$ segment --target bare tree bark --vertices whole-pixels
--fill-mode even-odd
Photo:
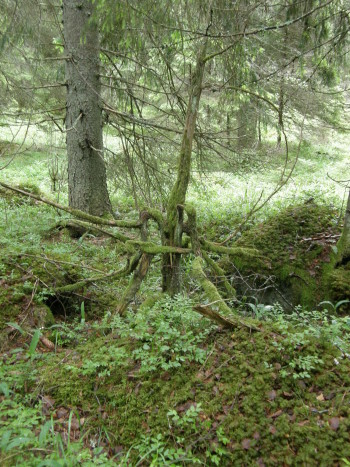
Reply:
[[[91,0],[63,0],[63,11],[64,37],[66,61],[67,100],[66,123],[68,164],[69,205],[73,207],[93,215],[100,216],[111,210],[106,181],[106,169],[103,154],[102,121],[100,95],[99,62],[99,35],[97,26],[91,19],[93,11],[93,5]]]

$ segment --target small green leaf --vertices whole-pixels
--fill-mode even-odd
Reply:
[[[0,390],[4,395],[6,398],[9,397],[10,391],[8,386],[5,382],[1,382],[3,383],[0,383]]]
[[[41,331],[37,329],[33,335],[29,348],[28,352],[30,356],[33,356],[35,353],[41,334]]]
[[[40,446],[43,446],[52,425],[52,424],[51,420],[50,420],[46,422],[41,429],[41,431],[39,435],[39,442]]]
[[[0,442],[0,449],[2,450],[6,450],[7,446],[8,446],[9,442],[12,432],[12,430],[9,430],[4,432]]]
[[[21,333],[23,335],[25,335],[25,331],[16,323],[11,322],[7,322],[9,323],[5,323],[9,326],[15,329]]]

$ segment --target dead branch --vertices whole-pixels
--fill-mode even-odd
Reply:
[[[85,279],[72,284],[69,284],[65,286],[59,287],[55,289],[55,293],[64,293],[71,292],[87,285],[99,281],[109,279],[114,279],[125,276],[129,274],[134,271],[137,266],[141,256],[138,252],[131,260],[127,262],[125,266],[117,271],[114,271],[110,273],[90,278]]]
[[[82,211],[62,205],[41,196],[33,194],[18,188],[12,186],[0,181],[0,186],[29,197],[36,200],[60,210],[67,212],[73,216],[85,220],[94,224],[101,225],[105,225],[114,227],[137,228],[141,228],[142,224],[138,221],[130,221],[116,220],[106,219],[91,215]]]
[[[234,322],[226,318],[221,315],[208,306],[200,305],[195,305],[193,308],[195,311],[224,327],[230,329],[235,329],[238,327],[245,327],[252,331],[261,332],[261,329],[257,327],[248,321],[241,319],[237,319],[235,316]]]
[[[89,231],[104,235],[114,239],[114,240],[119,241],[125,242],[129,240],[133,240],[133,239],[118,232],[111,232],[92,225],[88,223],[83,221],[67,219],[68,220],[61,220],[50,229],[52,230],[64,228],[71,228],[84,229],[85,231]]]

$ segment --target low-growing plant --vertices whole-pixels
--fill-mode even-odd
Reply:
[[[121,462],[121,465],[129,465],[128,462],[131,451],[136,451],[136,460],[134,465],[137,466],[144,465],[143,462],[153,467],[159,466],[173,466],[177,464],[181,465],[181,463],[201,464],[200,459],[193,455],[191,451],[186,451],[180,447],[178,448],[170,447],[167,441],[161,433],[154,436],[149,436],[143,435],[138,443],[132,446],[129,452]]]
[[[333,346],[339,349],[341,353],[340,357],[349,356],[350,350],[350,318],[347,316],[337,316],[333,315],[325,308],[318,310],[308,310],[299,305],[295,307],[292,313],[286,313],[280,305],[267,306],[256,303],[250,307],[256,317],[274,324],[283,336],[283,339],[273,343],[280,353],[289,355],[289,361],[287,365],[280,370],[281,377],[286,377],[290,375],[294,378],[310,378],[313,371],[324,364],[321,357],[322,349],[317,350],[311,343],[316,341],[320,347],[325,346]],[[342,301],[335,304],[328,302],[323,302],[319,305],[326,305],[334,312],[346,301]]]
[[[200,451],[205,451],[205,456],[210,465],[221,465],[227,452],[225,447],[229,442],[221,425],[215,430],[211,430],[211,421],[200,418],[204,414],[200,403],[191,405],[183,414],[178,413],[175,409],[169,410],[167,414],[168,422],[171,432],[171,436],[167,437],[161,434],[151,435],[142,435],[139,441],[135,443],[121,460],[121,465],[129,465],[130,462],[137,466],[146,464],[154,467],[159,466],[190,465],[203,464],[202,458],[196,453],[196,448]],[[216,437],[215,443],[208,443],[209,441]],[[201,442],[205,440],[205,448]]]
[[[141,363],[140,373],[145,373],[160,370],[167,370],[179,367],[185,362],[195,361],[200,363],[204,362],[207,352],[199,346],[204,342],[213,327],[207,320],[201,318],[192,309],[193,304],[191,300],[179,294],[173,298],[164,297],[151,308],[131,317],[129,330],[123,330],[123,335],[130,335],[136,339],[139,345],[133,352],[133,357]]]
[[[134,348],[128,352],[125,348],[121,346],[118,339],[100,347],[79,366],[69,366],[69,370],[84,375],[91,375],[96,374],[100,377],[109,376],[114,369],[127,365],[127,357],[140,362],[140,374],[149,373],[160,370],[165,371],[180,367],[184,362],[196,362],[203,363],[208,352],[200,347],[214,326],[209,321],[200,317],[192,308],[193,302],[184,296],[179,295],[173,298],[165,297],[158,301],[153,307],[140,311],[136,314],[129,313],[124,320],[119,315],[111,316],[108,312],[101,323],[97,323],[88,328],[106,334],[111,332],[122,338],[133,339]],[[71,325],[55,325],[56,341],[61,344],[78,339],[83,342],[82,334],[87,324],[81,321]]]

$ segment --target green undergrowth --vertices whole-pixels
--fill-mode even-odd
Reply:
[[[252,291],[237,311],[254,319],[260,333],[243,328],[230,331],[219,328],[192,310],[199,297],[198,284],[191,275],[191,256],[183,259],[190,298],[180,295],[172,299],[160,294],[159,262],[155,261],[125,317],[115,316],[115,309],[129,278],[117,282],[97,281],[68,294],[55,294],[55,288],[119,269],[125,262],[122,249],[110,240],[89,234],[79,239],[71,239],[65,231],[51,231],[61,217],[55,210],[6,191],[0,193],[0,348],[0,463],[5,466],[146,465],[345,465],[349,460],[350,326],[348,317],[338,315],[345,303],[340,301],[349,286],[348,269],[332,271],[337,253],[333,236],[339,233],[338,214],[329,204],[299,203],[276,214],[276,207],[251,220],[241,232],[241,239],[233,245],[236,253],[258,249],[258,255],[213,256],[236,286],[239,271],[245,281],[258,274],[255,284],[260,286],[269,276],[291,304],[289,315],[275,302],[276,295]],[[206,204],[199,208],[199,231],[213,241],[220,241],[230,234],[255,202],[246,191],[243,211],[238,199],[237,205],[207,212]],[[44,175],[40,172],[46,160],[43,154],[33,168],[34,180],[30,185],[13,171],[10,180],[33,192],[45,188]],[[333,279],[337,299],[317,311],[311,305],[328,296],[329,278]],[[120,207],[122,212],[132,207],[132,201],[126,198]],[[46,337],[54,347],[49,349],[38,337]],[[248,294],[238,282],[237,289],[243,296]],[[309,306],[293,307],[296,302]]]
[[[299,204],[313,198],[317,204],[323,204],[340,208],[344,195],[344,188],[333,180],[342,180],[342,176],[348,169],[347,140],[339,135],[332,143],[323,145],[318,142],[303,141],[301,145],[294,142],[290,144],[289,164],[293,164],[296,158],[298,159],[292,175],[292,179],[275,194],[269,202],[265,204],[251,216],[250,211],[263,204],[264,200],[275,190],[280,181],[282,170],[285,164],[285,152],[267,144],[257,156],[257,149],[252,150],[251,160],[246,168],[241,172],[233,165],[226,171],[222,171],[210,172],[215,165],[211,164],[208,173],[204,176],[196,175],[189,196],[197,210],[199,227],[211,241],[221,241],[238,229],[239,234],[275,215],[289,206]]]
[[[259,465],[342,465],[342,459],[350,459],[349,434],[350,424],[349,373],[349,319],[332,317],[325,311],[311,312],[298,308],[287,319],[279,306],[274,307],[263,317],[261,332],[252,333],[243,328],[229,332],[212,325],[192,310],[192,301],[182,296],[173,298],[163,297],[152,308],[145,308],[136,315],[129,313],[125,319],[108,314],[99,322],[78,321],[74,324],[48,330],[63,350],[55,354],[37,354],[29,360],[24,351],[9,352],[1,363],[3,395],[1,405],[7,416],[1,421],[2,459],[11,456],[16,465],[38,465],[39,460],[54,459],[62,465],[77,465],[80,454],[93,464],[113,461],[114,465]],[[62,439],[62,446],[56,450],[52,436],[57,436],[57,415],[63,408],[69,413],[77,413],[84,424],[80,429],[80,438],[71,445]],[[50,409],[43,412],[42,406],[47,399],[51,401]],[[48,421],[48,438],[40,434]],[[36,426],[32,434],[24,433],[26,427]],[[72,450],[77,456],[77,461],[72,460]]]

